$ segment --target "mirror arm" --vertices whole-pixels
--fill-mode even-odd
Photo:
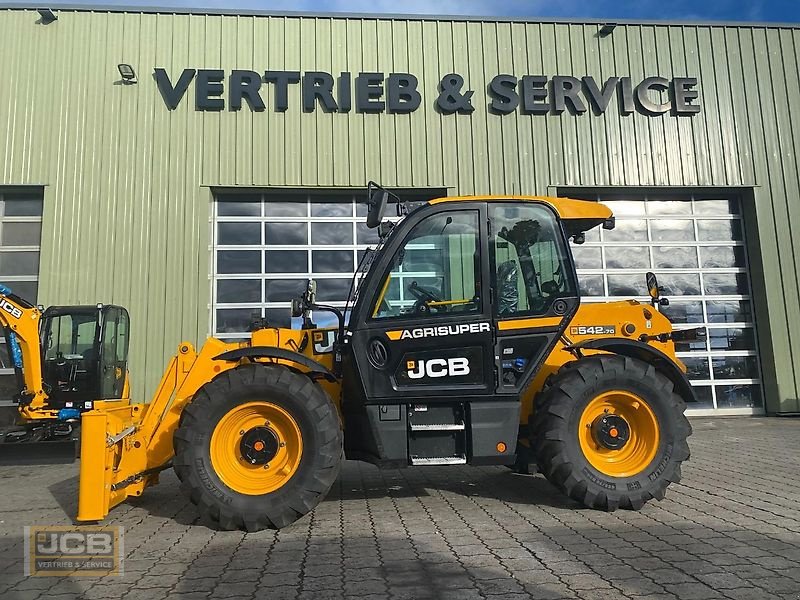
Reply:
[[[344,335],[345,331],[344,316],[343,312],[339,309],[335,307],[327,305],[314,303],[307,304],[308,310],[319,310],[334,313],[338,320],[338,333],[337,338],[334,344],[334,360],[333,371],[336,376],[341,376],[342,347],[344,343]]]

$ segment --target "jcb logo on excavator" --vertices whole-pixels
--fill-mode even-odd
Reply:
[[[18,319],[22,317],[22,311],[18,308],[5,299],[0,299],[0,308],[1,308],[12,316]]]
[[[467,376],[470,372],[469,362],[467,358],[459,357],[444,359],[444,358],[424,360],[412,361],[407,361],[408,375],[409,379],[420,379],[427,376],[433,378],[437,378],[449,376]]]

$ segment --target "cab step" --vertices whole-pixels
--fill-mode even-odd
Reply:
[[[465,424],[461,421],[460,423],[450,424],[446,423],[440,424],[416,424],[412,423],[410,427],[412,431],[461,431],[465,430]]]
[[[451,465],[466,464],[467,460],[465,456],[454,456],[452,457],[411,457],[411,464],[415,466],[446,465]]]

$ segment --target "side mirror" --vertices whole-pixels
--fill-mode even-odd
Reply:
[[[381,224],[390,193],[373,182],[369,182],[368,187],[368,212],[366,222],[367,228],[373,228],[377,227]]]
[[[301,317],[305,316],[307,311],[310,310],[311,306],[315,302],[316,290],[316,282],[312,279],[308,279],[306,290],[302,293],[300,297],[292,299],[291,304],[291,317]]]
[[[651,306],[669,306],[669,300],[660,296],[662,289],[659,285],[656,275],[651,272],[646,272],[646,284],[648,289],[648,293],[651,299]]]
[[[658,282],[656,275],[652,272],[646,272],[646,282],[648,293],[651,298],[652,302],[657,302],[660,296],[660,292]]]

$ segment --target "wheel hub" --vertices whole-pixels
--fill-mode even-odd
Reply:
[[[240,444],[240,452],[243,459],[251,465],[264,465],[269,463],[277,454],[279,447],[279,441],[275,433],[267,427],[261,426],[248,430],[242,437]]]
[[[626,420],[619,416],[614,414],[604,414],[597,417],[594,422],[592,427],[593,435],[597,443],[606,448],[612,450],[618,450],[623,448],[630,438],[630,427]]]

